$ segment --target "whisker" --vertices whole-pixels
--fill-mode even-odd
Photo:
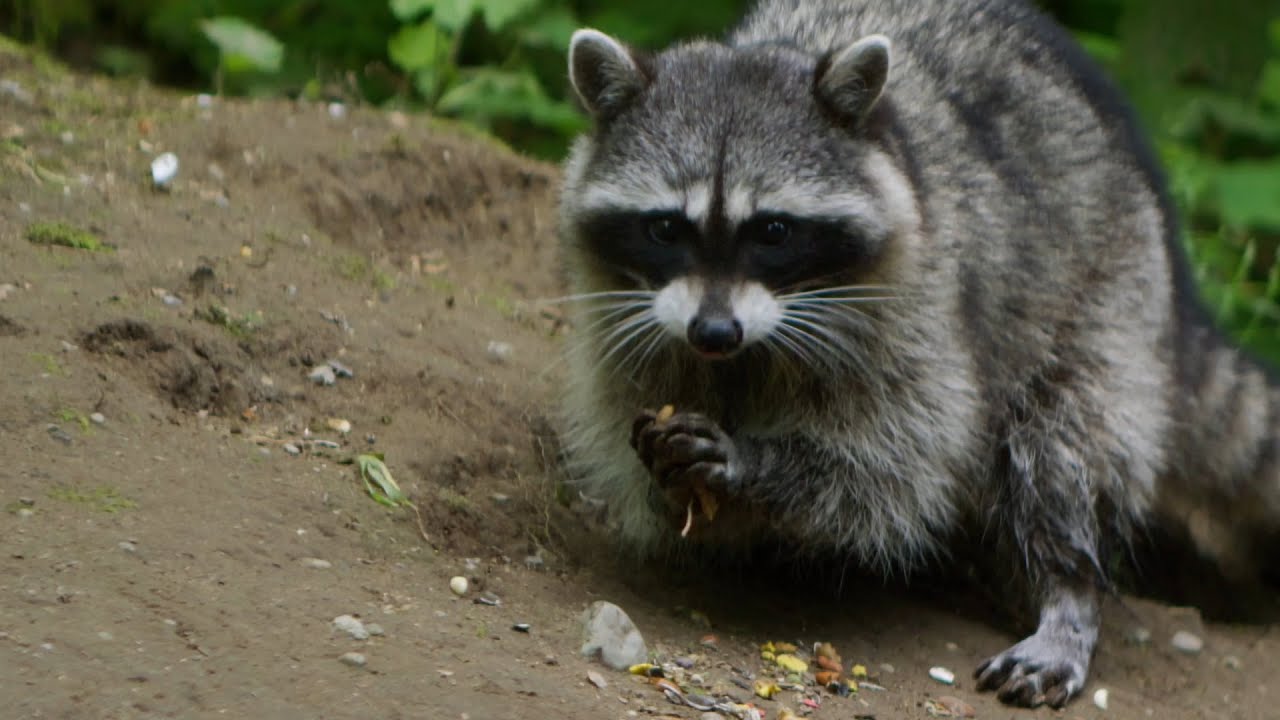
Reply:
[[[583,293],[544,299],[534,300],[533,304],[560,304],[601,299],[620,298],[650,299],[656,296],[656,292],[641,290],[619,290],[617,291],[607,291]]]

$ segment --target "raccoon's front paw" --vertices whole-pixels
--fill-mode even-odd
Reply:
[[[632,423],[631,444],[654,479],[673,513],[673,520],[686,509],[699,486],[722,498],[728,498],[737,494],[739,484],[732,471],[735,449],[733,441],[713,420],[699,413],[676,413],[662,420],[656,412],[645,411]]]
[[[974,671],[979,691],[995,690],[999,699],[1007,704],[1025,707],[1035,707],[1044,704],[1056,709],[1062,708],[1083,689],[1091,655],[1085,645],[1064,634],[1047,632],[1043,629],[1000,654],[986,660]]]

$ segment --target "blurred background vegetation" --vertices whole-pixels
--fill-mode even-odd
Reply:
[[[577,26],[591,25],[646,48],[658,48],[679,37],[720,34],[743,12],[748,0],[642,3],[631,0],[5,0],[0,3],[0,32],[50,51],[78,68],[197,90],[249,96],[281,96],[426,110],[483,127],[525,153],[553,160],[561,157],[570,138],[587,125],[568,97],[564,57],[570,35]],[[1206,300],[1220,321],[1249,347],[1280,364],[1280,0],[1037,0],[1072,31],[1128,93],[1157,146],[1185,221],[1186,242]]]

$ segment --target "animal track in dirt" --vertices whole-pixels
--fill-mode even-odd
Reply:
[[[80,336],[81,344],[86,350],[105,357],[126,360],[119,369],[125,374],[141,378],[176,408],[189,411],[207,410],[214,415],[234,415],[255,403],[275,400],[275,392],[257,381],[250,369],[251,360],[243,350],[229,343],[196,338],[174,328],[157,328],[146,322],[134,319],[122,319],[101,324]]]

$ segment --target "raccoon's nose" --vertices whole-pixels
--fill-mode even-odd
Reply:
[[[743,332],[741,324],[733,317],[714,316],[710,317],[696,317],[690,321],[687,332],[688,340],[693,347],[705,355],[714,357],[726,355],[736,350],[742,344]]]

